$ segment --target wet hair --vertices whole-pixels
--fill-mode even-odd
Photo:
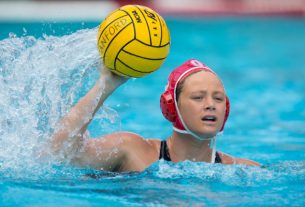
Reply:
[[[176,97],[176,101],[178,102],[180,94],[181,94],[183,87],[185,79],[183,80],[182,81],[178,83],[176,90],[176,95],[175,93]]]
[[[176,89],[176,95],[175,93],[176,97],[176,101],[178,102],[179,98],[183,88],[185,80],[192,75],[197,73],[202,71],[198,71],[194,72],[193,74],[191,74],[179,82],[178,83]]]

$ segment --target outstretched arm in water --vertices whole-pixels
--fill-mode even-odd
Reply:
[[[111,137],[104,139],[89,139],[86,136],[86,131],[95,114],[99,109],[110,94],[128,79],[116,75],[109,71],[108,69],[102,68],[100,77],[92,88],[85,96],[81,98],[75,106],[71,109],[69,113],[65,115],[59,123],[55,132],[52,136],[51,142],[52,152],[61,158],[72,162],[81,166],[85,166],[108,170],[113,170],[119,163],[124,155],[122,150],[114,150],[120,147],[119,139],[115,139]],[[102,145],[102,149],[98,148]]]

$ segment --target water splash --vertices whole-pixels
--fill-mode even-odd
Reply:
[[[98,76],[98,69],[100,62],[100,58],[96,46],[96,29],[90,29],[80,30],[73,34],[60,37],[43,35],[43,38],[37,39],[31,36],[17,37],[11,33],[10,38],[0,41],[0,114],[0,171],[8,171],[14,174],[14,176],[23,176],[27,171],[30,175],[41,172],[43,173],[39,164],[38,155],[41,150],[53,131],[55,124],[71,107],[94,83]],[[102,113],[102,118],[107,118],[107,112],[112,113],[110,121],[114,122],[119,121],[116,117],[114,112],[109,109]]]

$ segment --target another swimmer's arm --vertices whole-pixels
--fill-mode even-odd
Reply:
[[[84,142],[84,135],[86,131],[88,126],[93,118],[95,114],[102,105],[109,95],[117,88],[127,80],[126,78],[120,77],[114,74],[107,69],[102,68],[100,77],[96,83],[90,91],[83,97],[80,100],[60,122],[55,132],[52,137],[51,142],[52,151],[56,154],[63,153],[65,159],[68,158],[73,159],[77,151],[83,146]]]

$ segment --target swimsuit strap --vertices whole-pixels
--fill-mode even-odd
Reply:
[[[222,161],[220,156],[218,152],[216,152],[215,161],[215,163],[222,163]]]
[[[162,140],[161,143],[160,147],[160,151],[159,160],[162,159],[166,160],[167,161],[171,161],[171,160],[168,149],[166,140]],[[215,161],[215,163],[222,163],[221,157],[220,156],[218,152],[216,152]]]
[[[166,160],[167,161],[171,161],[170,155],[169,154],[166,140],[162,140],[161,143],[160,147],[160,151],[159,160],[162,159]]]

